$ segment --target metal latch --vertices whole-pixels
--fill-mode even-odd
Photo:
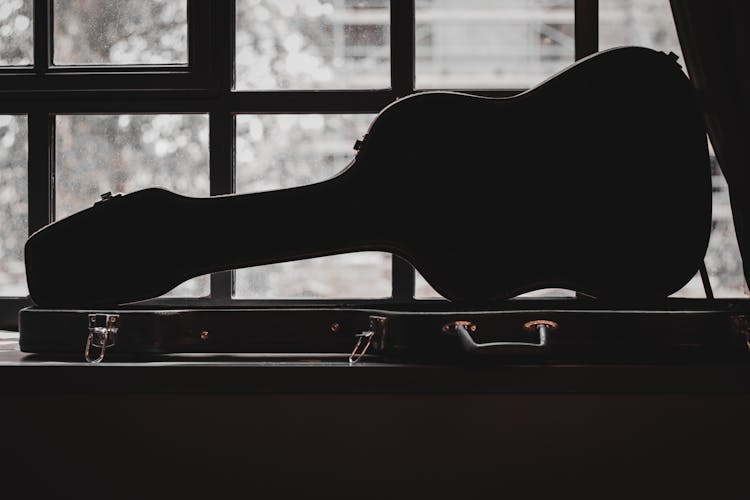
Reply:
[[[380,316],[369,316],[370,321],[368,330],[362,332],[356,335],[357,340],[353,349],[349,357],[349,364],[354,365],[363,357],[374,341],[376,345],[376,349],[382,348],[382,343],[385,337],[387,322],[387,318]]]
[[[89,332],[85,348],[84,354],[86,362],[95,364],[101,362],[104,358],[106,349],[115,345],[120,322],[120,318],[118,314],[88,314],[88,328]],[[99,349],[99,355],[93,358],[91,354],[92,347]]]
[[[365,144],[368,134],[365,134],[361,139],[357,139],[354,144],[353,149],[357,151],[361,151],[361,150]]]
[[[121,197],[123,195],[120,193],[114,194],[110,191],[107,192],[100,195],[100,200],[96,201],[93,205],[98,205],[102,203],[105,203],[114,199],[117,198]]]
[[[730,316],[730,331],[739,341],[744,342],[745,346],[750,350],[750,316],[742,314]]]

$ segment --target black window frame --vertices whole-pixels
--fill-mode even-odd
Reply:
[[[29,66],[0,67],[0,114],[21,114],[28,117],[28,234],[54,221],[55,116],[59,114],[200,113],[209,116],[209,165],[210,195],[235,193],[235,115],[245,113],[376,113],[396,99],[418,91],[415,84],[415,0],[390,0],[390,88],[363,90],[234,90],[235,0],[187,0],[188,64],[152,65],[91,65],[61,66],[53,64],[53,0],[33,0],[34,62]],[[290,305],[301,304],[374,304],[415,302],[415,270],[408,262],[394,255],[392,261],[392,297],[378,300],[307,299],[234,299],[232,271],[211,274],[209,296],[198,298],[160,298],[147,301],[152,306],[196,306],[238,304]],[[598,0],[574,0],[575,60],[580,59],[598,51]],[[31,304],[29,297],[0,297],[0,329],[17,329],[18,310]],[[494,97],[509,97],[526,89],[452,89]]]

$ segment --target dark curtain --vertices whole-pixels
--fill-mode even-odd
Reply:
[[[750,283],[750,155],[750,49],[748,31],[750,24],[750,2],[743,0],[700,1],[696,0],[671,0],[671,7],[688,72],[704,108],[708,133],[720,166],[728,184],[731,205],[739,247],[742,256],[745,281]]]

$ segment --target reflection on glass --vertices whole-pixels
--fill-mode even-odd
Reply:
[[[54,0],[54,31],[53,35],[54,63],[61,65],[92,64],[154,64],[187,63],[187,0]]]
[[[27,158],[28,154],[27,129],[27,121],[26,116],[0,115],[0,296],[24,296],[28,294],[25,272],[23,249],[28,233],[27,188]]]
[[[574,0],[506,0],[502,1],[480,0],[416,0],[416,88],[451,88],[468,89],[491,88],[520,89],[532,87],[574,61]]]
[[[1,0],[0,5],[0,66],[7,65],[30,65],[33,61],[33,51],[32,0]]]
[[[300,115],[239,115],[236,119],[237,138],[236,149],[237,193],[247,193],[280,189],[309,184],[329,179],[345,168],[354,156],[353,143],[366,132],[374,115],[337,115],[304,114]],[[369,298],[391,296],[391,258],[389,254],[374,252],[360,252],[244,269],[236,271],[236,298]]]
[[[209,196],[208,154],[208,115],[179,114],[175,115],[58,115],[56,121],[55,151],[56,155],[55,187],[56,193],[56,215],[58,219],[90,206],[105,192],[126,193],[139,189],[157,186],[188,196]],[[169,296],[187,296],[206,295],[209,290],[209,279],[205,276],[188,281],[170,292]]]
[[[236,0],[236,89],[241,90],[259,89],[384,88],[389,86],[390,65],[389,4],[388,0],[290,0],[282,2],[274,0]]]

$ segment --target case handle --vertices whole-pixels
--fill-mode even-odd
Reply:
[[[470,332],[476,331],[476,325],[468,321],[456,321],[444,325],[443,331],[449,334],[456,335],[464,352],[470,355],[502,355],[535,354],[547,348],[547,333],[559,327],[555,321],[541,319],[527,322],[523,325],[525,330],[539,333],[539,343],[515,342],[504,342],[476,343],[471,336]]]

